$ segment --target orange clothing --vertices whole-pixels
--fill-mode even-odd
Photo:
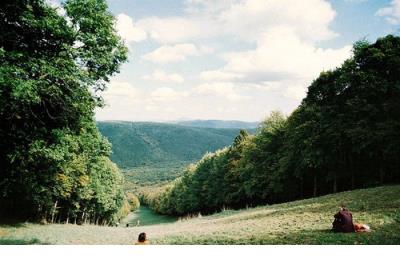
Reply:
[[[148,245],[151,243],[147,240],[143,242],[140,242],[138,241],[134,244],[137,245]]]
[[[355,232],[368,232],[370,231],[370,227],[367,225],[358,223],[354,223],[354,228]]]

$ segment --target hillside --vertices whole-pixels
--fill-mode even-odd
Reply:
[[[98,122],[97,124],[100,131],[112,144],[112,153],[111,158],[118,166],[123,168],[136,167],[154,164],[169,164],[172,162],[188,162],[200,159],[204,153],[214,151],[224,147],[230,145],[235,136],[239,133],[239,129],[223,129],[209,128],[191,127],[173,124],[146,122]]]
[[[275,205],[233,211],[229,210],[216,214],[167,224],[129,228],[121,227],[111,227],[64,225],[53,225],[21,224],[14,226],[0,226],[0,244],[133,244],[139,232],[146,232],[152,244],[396,244],[400,244],[400,185],[350,191],[315,198]],[[341,203],[345,203],[352,212],[354,221],[369,224],[373,230],[369,233],[340,234],[330,232],[333,215]]]
[[[243,129],[248,129],[257,128],[259,122],[248,122],[233,120],[188,120],[186,121],[179,121],[175,122],[176,124],[195,127],[210,128],[224,128]]]

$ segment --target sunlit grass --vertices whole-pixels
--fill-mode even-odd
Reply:
[[[185,220],[167,224],[127,228],[121,227],[102,227],[90,225],[81,226],[73,225],[50,225],[22,224],[14,226],[0,226],[0,244],[133,244],[138,234],[142,231],[146,232],[152,244],[400,244],[400,185],[351,191],[310,199],[281,204],[241,210],[226,210],[218,214]],[[339,234],[330,232],[333,216],[341,203],[345,203],[352,212],[354,221],[369,224],[373,230],[369,233]]]

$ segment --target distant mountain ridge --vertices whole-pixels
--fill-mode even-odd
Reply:
[[[223,128],[244,129],[252,129],[257,127],[260,122],[249,122],[234,120],[183,120],[181,121],[172,122],[179,125],[191,126],[193,127],[212,128]]]
[[[195,161],[199,159],[207,152],[212,152],[226,146],[230,145],[239,132],[239,128],[209,128],[188,126],[169,123],[139,122],[108,121],[106,122],[97,122],[98,127],[101,132],[112,144],[112,152],[111,159],[122,168],[127,168],[164,163]]]

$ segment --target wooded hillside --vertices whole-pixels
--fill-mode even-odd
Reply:
[[[282,202],[327,194],[332,192],[400,182],[400,37],[389,35],[372,44],[362,41],[355,44],[353,49],[354,55],[335,70],[323,72],[308,88],[308,92],[301,104],[288,118],[278,112],[274,112],[263,122],[255,135],[251,137],[243,130],[229,148],[206,155],[196,165],[192,165],[161,194],[150,194],[143,197],[155,210],[162,213],[177,214],[218,211],[225,207],[237,208],[260,204]]]

